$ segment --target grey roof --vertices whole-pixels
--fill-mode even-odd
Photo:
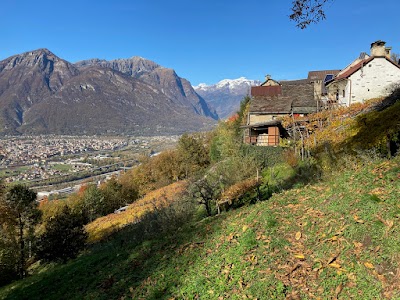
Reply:
[[[327,74],[328,75],[335,75],[335,76],[341,71],[339,70],[322,70],[318,71],[310,71],[308,74],[308,80],[310,81],[314,81],[318,80],[323,82]]]
[[[306,79],[305,80],[287,81],[281,81],[282,91],[282,95],[266,96],[259,96],[253,97],[250,106],[250,113],[290,113],[293,107],[293,113],[310,113],[316,111],[317,103],[314,99],[314,85]]]

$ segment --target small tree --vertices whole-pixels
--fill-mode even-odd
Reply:
[[[18,277],[18,254],[17,256],[18,245],[14,228],[14,226],[9,226],[6,221],[5,216],[6,208],[4,207],[4,203],[3,198],[0,202],[0,286],[7,284]],[[4,196],[5,187],[0,180],[0,199]]]
[[[100,186],[100,189],[99,189],[103,196],[103,206],[98,208],[101,209],[97,212],[102,215],[106,215],[113,212],[117,209],[132,202],[137,199],[137,191],[125,186],[118,181],[114,176],[110,180]]]
[[[18,243],[18,266],[17,268],[20,279],[26,275],[26,245],[28,241],[31,244],[33,237],[33,232],[35,224],[40,220],[41,213],[38,208],[38,204],[36,200],[36,193],[22,185],[18,185],[11,187],[0,201],[0,220],[2,225],[3,231],[15,236]]]
[[[197,200],[198,204],[204,205],[208,216],[210,216],[214,213],[212,207],[216,205],[216,200],[219,196],[220,192],[220,182],[217,180],[212,180],[207,177],[201,179],[194,182],[189,188],[189,192],[193,198]]]
[[[84,228],[86,221],[85,217],[83,215],[71,212],[71,209],[65,205],[61,212],[60,212],[46,223],[45,232],[39,237],[38,246],[38,258],[50,261],[55,261],[59,260],[65,263],[68,259],[75,258],[84,247],[87,239],[87,234]]]
[[[182,169],[183,173],[186,178],[194,174],[198,171],[208,166],[210,162],[209,155],[209,151],[205,144],[204,140],[199,136],[185,134],[181,136],[178,142],[177,150],[180,161],[180,165]]]
[[[87,215],[89,219],[89,221],[93,221],[96,218],[102,216],[102,214],[104,203],[104,196],[100,190],[98,189],[96,185],[92,184],[88,185],[83,194],[83,203],[84,207],[83,210]]]
[[[397,64],[400,62],[400,54],[398,53],[396,53],[392,52],[391,55],[391,60]]]

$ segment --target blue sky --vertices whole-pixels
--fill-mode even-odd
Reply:
[[[380,39],[386,41],[388,46],[392,46],[394,52],[400,53],[398,0],[336,0],[326,6],[327,20],[303,30],[297,28],[289,19],[291,0],[205,0],[201,1],[181,0],[86,0],[51,1],[2,0],[0,4],[0,60],[16,54],[40,48],[47,48],[60,57],[72,62],[91,58],[112,59],[139,56],[152,60],[163,66],[175,69],[179,76],[186,78],[194,85],[201,83],[211,84],[227,78],[232,79],[243,76],[252,79],[264,80],[264,74],[271,74],[276,80],[306,78],[308,71],[313,70],[343,68],[363,51],[369,52],[370,43]]]

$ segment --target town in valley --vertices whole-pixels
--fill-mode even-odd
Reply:
[[[72,136],[42,135],[40,136],[23,136],[1,137],[0,142],[0,177],[7,183],[23,183],[35,189],[38,193],[38,198],[54,194],[66,194],[76,191],[82,181],[91,181],[100,182],[127,170],[138,164],[141,156],[155,156],[161,151],[174,146],[179,136],[126,137],[122,136],[113,137],[97,136]]]

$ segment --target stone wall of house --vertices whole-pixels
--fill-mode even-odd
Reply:
[[[287,115],[285,114],[254,114],[250,113],[249,118],[249,125],[264,123],[269,121],[274,120],[279,117]]]
[[[323,90],[322,88],[323,84],[321,80],[318,80],[314,81],[314,99],[319,100],[321,100],[322,96]]]
[[[347,91],[346,93],[347,79],[345,79],[337,82],[333,82],[333,83],[329,85],[328,94],[328,99],[331,100],[338,100],[338,103],[346,105],[348,98],[346,95],[349,96]],[[345,91],[344,95],[345,95],[343,98],[343,91]],[[338,93],[338,98],[337,96]]]
[[[400,83],[400,69],[384,58],[375,58],[365,66],[350,76],[346,87],[344,99],[347,105],[358,102],[362,102],[369,99],[385,96],[391,92],[393,85]],[[350,93],[350,88],[351,90],[351,96]]]

